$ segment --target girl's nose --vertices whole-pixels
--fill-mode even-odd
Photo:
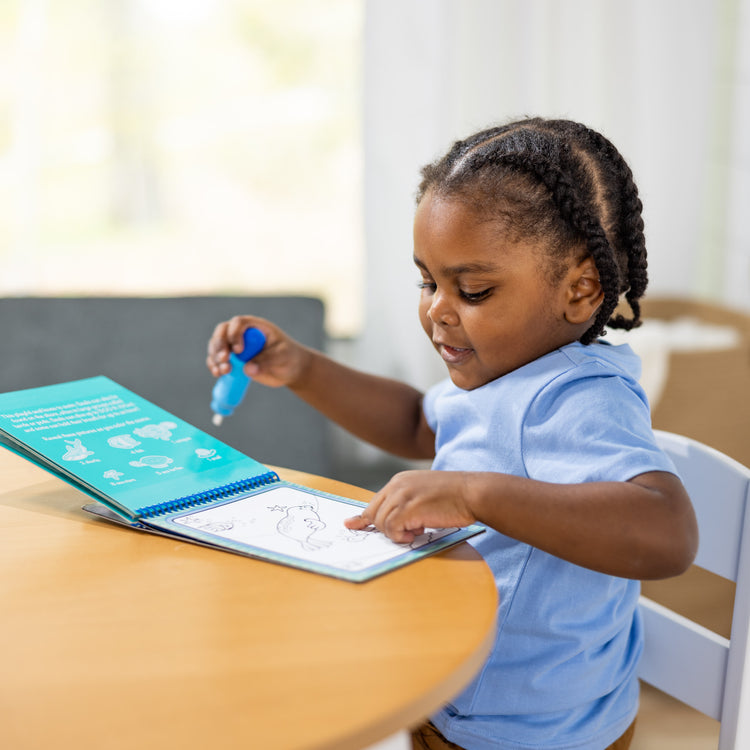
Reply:
[[[427,313],[429,318],[434,324],[441,325],[458,325],[458,316],[444,293],[437,289],[433,294],[431,304]]]

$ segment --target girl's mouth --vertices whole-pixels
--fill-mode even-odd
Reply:
[[[462,348],[449,346],[445,344],[438,344],[438,349],[441,356],[446,363],[456,365],[461,364],[471,356],[473,350],[469,348]]]

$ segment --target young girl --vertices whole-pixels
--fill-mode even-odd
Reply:
[[[230,349],[241,350],[243,329],[255,325],[267,335],[267,346],[245,369],[260,384],[289,387],[301,398],[356,435],[402,457],[434,459],[431,470],[398,473],[348,525],[352,530],[375,526],[397,542],[408,542],[425,528],[484,523],[488,529],[473,542],[495,573],[500,599],[496,642],[488,661],[469,687],[414,734],[415,747],[581,749],[627,748],[638,706],[637,666],[643,635],[636,611],[640,579],[672,576],[688,568],[697,548],[697,528],[690,501],[671,464],[655,444],[646,397],[638,383],[640,363],[628,346],[612,346],[600,339],[606,325],[628,329],[640,324],[639,300],[647,284],[641,204],[629,168],[613,145],[598,133],[571,121],[530,119],[481,132],[455,144],[443,158],[423,169],[414,224],[414,261],[421,276],[419,320],[447,368],[450,377],[424,394],[404,384],[352,370],[300,345],[267,321],[244,315],[219,325],[209,343],[208,365],[215,376],[226,372]],[[623,294],[633,317],[612,316]]]

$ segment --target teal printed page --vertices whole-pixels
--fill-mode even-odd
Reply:
[[[36,459],[116,510],[136,519],[149,507],[204,493],[213,493],[219,488],[253,479],[268,478],[268,468],[105,377],[100,376],[61,384],[0,394],[0,431]]]

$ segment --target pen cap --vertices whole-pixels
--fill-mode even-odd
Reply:
[[[266,337],[259,329],[250,327],[243,333],[244,347],[243,352],[234,355],[244,362],[247,362],[259,353],[265,345],[266,341]]]

